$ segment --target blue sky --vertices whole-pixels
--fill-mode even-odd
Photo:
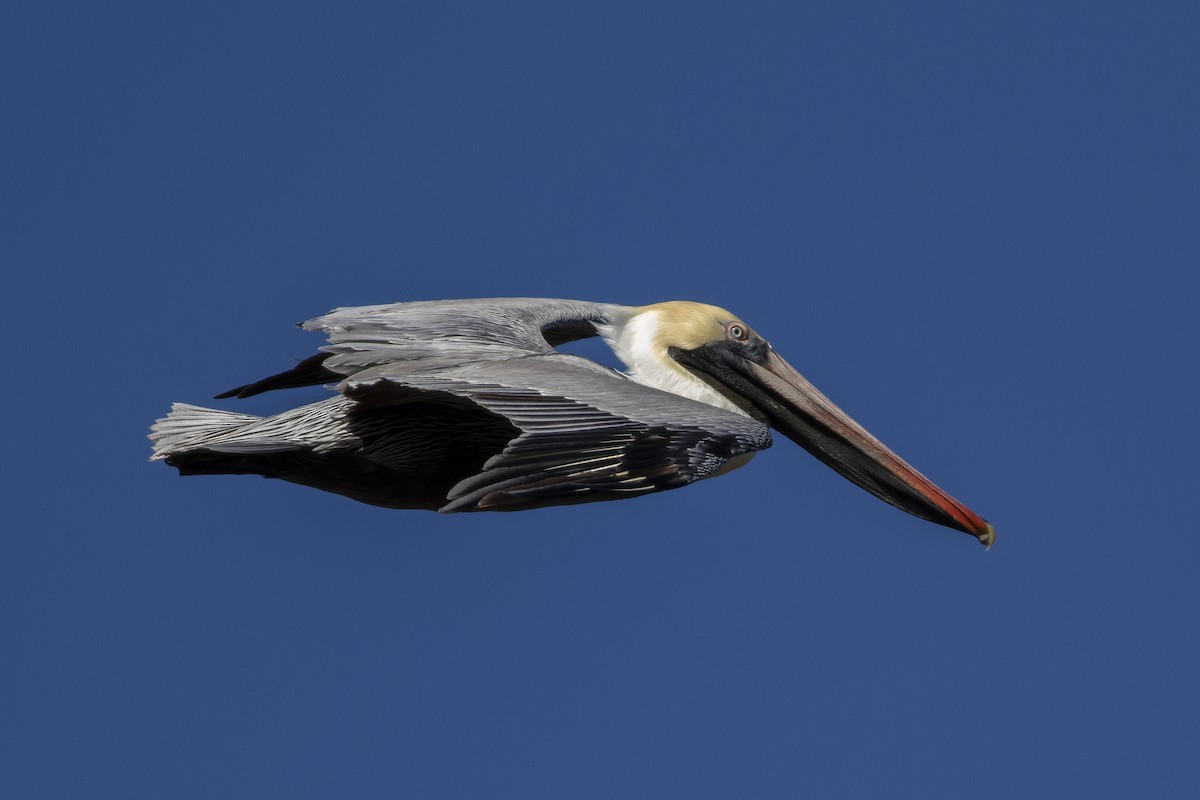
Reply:
[[[634,4],[41,4],[7,12],[1,35],[6,361],[5,531],[0,538],[0,776],[11,797],[400,797],[1193,796],[1200,789],[1195,490],[1200,190],[1200,13],[1188,4]],[[187,478],[147,459],[146,427],[174,401],[192,402],[287,366],[321,343],[291,325],[339,305],[496,295],[556,296],[634,304],[681,298],[716,303],[738,312],[813,382],[913,464],[998,527],[994,550],[880,504],[783,439],[746,469],[704,484],[637,500],[505,516],[384,511],[304,488],[248,477]],[[316,389],[213,404],[262,414],[321,397]]]

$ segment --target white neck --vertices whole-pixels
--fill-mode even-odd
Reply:
[[[656,309],[618,306],[607,306],[612,324],[596,324],[599,333],[621,361],[626,365],[628,377],[638,383],[747,416],[746,412],[670,357],[660,335],[660,311]]]

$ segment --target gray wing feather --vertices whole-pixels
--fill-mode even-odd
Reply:
[[[344,377],[380,365],[392,365],[392,373],[428,373],[469,363],[552,353],[554,345],[598,335],[596,324],[610,321],[604,305],[580,301],[530,298],[496,298],[407,302],[372,306],[340,308],[300,324],[303,329],[327,333],[330,343],[289,370],[220,393],[215,398],[237,397],[244,398],[275,389],[334,383]]]
[[[608,499],[675,488],[715,474],[731,458],[771,446],[767,426],[747,417],[638,384],[618,373],[573,355],[553,353],[537,358],[521,358],[463,366],[433,375],[393,374],[390,365],[381,365],[349,378],[341,386],[347,396],[368,403],[383,402],[400,387],[422,391],[444,392],[469,399],[488,411],[503,416],[521,431],[501,452],[486,462],[480,473],[467,477],[451,490],[442,511],[479,510],[518,510],[537,506]]]
[[[390,364],[396,374],[425,374],[470,363],[554,353],[552,345],[597,335],[595,323],[608,321],[609,317],[601,304],[567,300],[524,298],[498,298],[442,301],[425,301],[338,309],[300,325],[306,330],[326,332],[330,343],[321,350],[332,355],[322,365],[333,372],[350,375],[375,365]]]

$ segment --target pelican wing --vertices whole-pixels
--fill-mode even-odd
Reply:
[[[269,390],[331,383],[382,363],[392,365],[392,373],[426,373],[470,363],[553,353],[554,345],[598,335],[595,323],[609,320],[603,305],[579,301],[531,298],[496,298],[408,302],[382,305],[340,308],[300,324],[303,329],[327,333],[329,344],[291,369],[224,392],[215,397],[249,397]]]
[[[600,304],[565,300],[518,298],[418,302],[340,309],[302,324],[303,329],[327,333],[330,343],[321,350],[332,354],[325,367],[346,376],[384,362],[411,372],[427,372],[479,362],[554,353],[553,346],[568,341],[598,335],[594,323],[609,319]]]
[[[608,500],[678,487],[718,473],[730,459],[768,447],[771,441],[767,426],[747,417],[638,384],[620,374],[575,355],[552,353],[538,357],[503,360],[445,370],[436,375],[397,374],[386,363],[349,378],[342,385],[343,393],[367,407],[405,403],[409,398],[451,395],[469,400],[485,411],[504,418],[520,432],[476,474],[467,476],[450,490],[443,512],[474,510],[516,510],[551,505]]]

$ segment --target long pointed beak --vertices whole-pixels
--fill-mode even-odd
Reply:
[[[765,393],[753,400],[761,406],[777,429],[849,480],[892,505],[924,519],[969,533],[989,548],[995,540],[994,527],[937,486],[893,452],[835,405],[785,361],[772,351],[762,365],[747,361],[742,362]]]

